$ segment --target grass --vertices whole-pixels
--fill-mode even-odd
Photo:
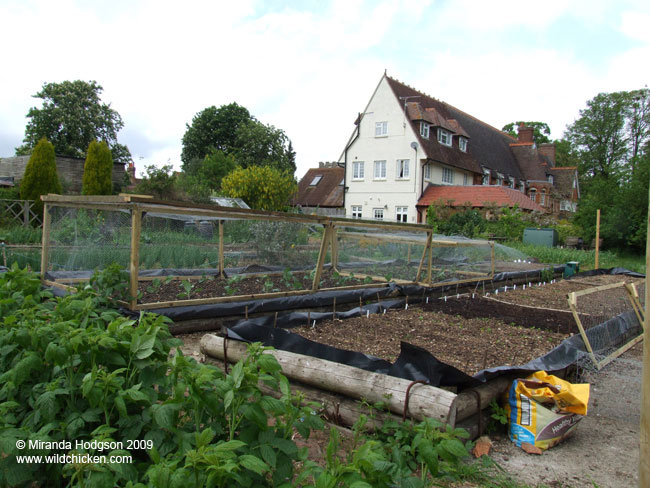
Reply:
[[[561,264],[571,261],[576,261],[580,263],[580,271],[594,269],[595,265],[595,250],[581,250],[566,248],[551,248],[542,246],[527,244],[520,242],[510,241],[504,245],[514,248],[531,257],[535,258],[543,263],[554,264]],[[641,255],[626,254],[619,251],[605,250],[599,252],[599,268],[623,267],[636,272],[645,273],[645,256]]]
[[[16,224],[12,224],[0,227],[0,240],[6,241],[9,244],[40,244],[42,241],[42,232],[41,228],[34,228],[30,226],[26,227]]]

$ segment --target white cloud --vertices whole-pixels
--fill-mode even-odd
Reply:
[[[550,2],[542,6],[523,2],[444,2],[425,0],[386,1],[335,0],[315,12],[302,8],[300,3],[261,13],[255,0],[226,1],[138,1],[87,2],[37,0],[32,2],[0,4],[0,33],[5,71],[11,73],[0,80],[0,156],[9,155],[22,140],[27,110],[39,102],[31,97],[46,82],[77,79],[96,80],[104,87],[103,99],[121,114],[126,126],[121,136],[141,163],[180,163],[181,140],[186,124],[203,108],[237,101],[261,120],[284,130],[292,140],[297,154],[299,177],[320,160],[337,159],[352,130],[357,112],[362,111],[385,68],[393,76],[498,127],[518,119],[542,120],[550,123],[554,137],[560,137],[566,124],[572,122],[586,101],[600,91],[637,88],[648,81],[648,51],[642,45],[606,60],[604,73],[575,58],[569,45],[553,47],[550,39],[542,48],[534,43],[558,20],[573,19],[577,28],[588,24],[593,28],[614,24],[607,1]],[[627,2],[619,24],[610,27],[646,44],[648,19],[638,14],[640,6]],[[511,33],[521,36],[512,46]]]

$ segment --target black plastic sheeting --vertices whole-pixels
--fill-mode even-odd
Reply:
[[[494,367],[480,371],[472,377],[441,361],[424,349],[402,341],[400,355],[394,363],[362,353],[344,350],[309,340],[282,329],[306,324],[308,319],[316,322],[333,317],[331,312],[293,312],[275,318],[269,316],[241,321],[227,331],[229,338],[249,342],[259,342],[278,349],[328,360],[357,367],[365,370],[387,374],[409,380],[424,380],[433,386],[454,387],[459,391],[476,386],[503,375],[519,375],[526,376],[536,371],[559,372],[571,366],[588,353],[580,335],[574,335],[546,354],[523,365]],[[633,311],[613,318],[586,331],[587,337],[610,337],[612,348],[627,342],[643,332]],[[407,306],[405,299],[392,299],[355,308],[344,312],[336,312],[336,317],[342,319],[367,314],[383,313],[387,309]],[[644,275],[621,268],[611,268],[578,273],[575,277],[609,274],[623,274],[636,277],[644,277]]]

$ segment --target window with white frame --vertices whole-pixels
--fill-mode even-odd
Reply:
[[[374,179],[377,180],[381,180],[386,179],[386,162],[385,160],[382,160],[378,161],[374,161]]]
[[[383,220],[384,216],[384,208],[374,208],[373,211],[373,216],[375,220]]]
[[[490,172],[489,170],[485,170],[483,171],[482,184],[485,185],[489,185],[490,183]]]
[[[502,186],[504,181],[504,175],[500,173],[497,173],[497,185]]]
[[[404,206],[400,207],[399,205],[397,208],[396,206],[396,218],[397,222],[407,222],[408,220],[408,207]]]
[[[459,149],[463,152],[467,152],[467,146],[468,140],[464,137],[460,137],[459,140]]]
[[[513,189],[515,188],[515,179],[512,177],[510,177],[508,181],[509,181],[509,187]]]
[[[552,184],[554,183],[554,179],[553,175],[548,175],[547,178],[548,182]]]
[[[431,165],[427,164],[425,164],[424,167],[424,179],[430,181],[431,179]]]
[[[541,192],[540,199],[540,204],[541,206],[545,206],[546,202],[546,190],[542,190]]]
[[[311,182],[309,186],[314,186],[318,185],[318,184],[322,179],[322,175],[316,175]]]
[[[409,179],[409,159],[398,159],[396,163],[396,179]]]
[[[442,144],[447,146],[451,146],[452,144],[452,134],[448,131],[444,129],[440,128],[438,130],[438,142]]]
[[[388,131],[387,130],[387,126],[388,122],[387,121],[383,121],[381,122],[376,122],[375,129],[375,137],[378,137],[387,136]]]
[[[362,206],[358,205],[360,206],[352,206],[351,208],[352,214],[352,218],[361,219],[362,217]]]
[[[447,167],[443,167],[442,170],[442,182],[445,183],[449,184],[453,184],[453,171],[452,169]]]
[[[466,173],[464,173],[463,176],[463,185],[466,186],[469,184],[469,175]]]
[[[529,192],[529,196],[532,201],[536,202],[536,190],[535,188],[531,188]]]
[[[420,132],[421,136],[427,139],[429,138],[430,130],[430,126],[428,123],[424,122],[420,122]]]
[[[353,180],[363,180],[364,178],[364,162],[362,161],[354,161],[353,164]]]
[[[519,190],[523,193],[525,193],[525,183],[524,181],[520,181],[519,188]]]

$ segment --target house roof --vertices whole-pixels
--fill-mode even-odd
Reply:
[[[422,206],[427,207],[432,204],[439,202],[446,204],[452,200],[451,206],[464,206],[466,203],[473,207],[485,207],[491,205],[513,207],[515,204],[523,210],[545,212],[541,206],[534,202],[525,194],[519,191],[503,186],[487,186],[483,185],[465,186],[438,186],[430,185],[425,191],[417,204],[418,208]]]
[[[445,164],[478,173],[482,172],[482,166],[519,179],[525,179],[509,144],[518,142],[515,138],[446,103],[433,98],[387,76],[385,76],[401,106],[405,106],[401,101],[408,97],[417,97],[418,103],[407,103],[407,115],[420,145],[429,159]],[[471,138],[466,154],[456,147],[450,147],[440,144],[435,137],[426,139],[420,135],[419,127],[416,126],[418,120],[427,120],[422,117],[414,119],[414,115],[421,116],[422,112],[432,112],[445,120],[445,125],[450,127],[452,132]],[[419,104],[421,108],[412,107]]]
[[[570,199],[573,195],[574,186],[574,180],[577,179],[577,167],[554,167],[549,171],[554,177],[554,189],[564,198]]]
[[[510,148],[519,164],[524,180],[542,181],[547,179],[546,170],[550,168],[548,158],[542,158],[536,149],[533,144],[514,144]]]
[[[344,187],[341,184],[344,178],[345,169],[340,167],[332,167],[324,168],[311,168],[300,181],[298,187],[298,191],[293,201],[293,205],[299,205],[309,207],[341,207],[343,204],[343,191]],[[317,180],[317,176],[322,176],[315,185],[310,185]]]

